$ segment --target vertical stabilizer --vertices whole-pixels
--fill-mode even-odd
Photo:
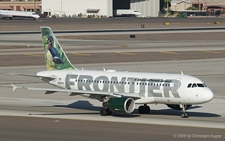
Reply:
[[[53,33],[50,27],[41,27],[42,39],[42,41],[44,49],[44,53],[46,62],[47,70],[63,70],[68,69],[66,70],[76,69],[71,63],[67,57],[61,46],[56,38]]]

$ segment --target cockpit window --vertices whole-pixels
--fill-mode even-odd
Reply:
[[[189,88],[202,87],[208,87],[204,84],[206,83],[189,83],[187,87]]]
[[[198,87],[197,86],[197,84],[195,83],[193,83],[192,88]]]
[[[192,83],[189,83],[187,87],[190,88],[192,85]]]
[[[204,85],[199,83],[196,85],[199,87],[204,87]]]

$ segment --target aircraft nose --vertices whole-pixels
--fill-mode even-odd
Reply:
[[[209,89],[207,90],[206,90],[205,94],[205,98],[206,102],[211,101],[212,100],[214,96],[213,92]]]

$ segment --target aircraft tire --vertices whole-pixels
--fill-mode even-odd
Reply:
[[[140,114],[149,114],[150,110],[150,107],[148,106],[139,106],[138,111]]]
[[[187,113],[182,113],[181,116],[181,118],[188,118],[188,117]]]
[[[144,106],[145,110],[145,114],[149,114],[150,110],[150,107],[148,106]]]
[[[107,114],[108,115],[112,115],[112,111],[111,110],[107,108],[106,110]]]
[[[100,113],[101,116],[107,116],[108,115],[107,108],[106,110],[103,106],[103,108],[101,108]]]

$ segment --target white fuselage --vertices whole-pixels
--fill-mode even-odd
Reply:
[[[126,9],[122,9],[120,10],[116,10],[116,15],[119,16],[131,16],[132,15],[137,16],[141,15],[141,13],[137,11],[133,10]]]
[[[212,92],[202,81],[195,77],[181,74],[150,73],[130,72],[121,72],[113,70],[103,71],[81,70],[56,70],[54,71],[46,71],[38,72],[37,76],[55,77],[56,79],[49,82],[51,84],[58,87],[67,89],[93,91],[98,91],[112,93],[118,92],[119,93],[139,94],[141,97],[141,99],[135,100],[135,103],[140,104],[161,103],[164,104],[198,104],[205,103],[212,100],[213,96]],[[100,100],[101,96],[92,96],[87,94],[83,96],[86,96]],[[194,85],[192,86],[188,85]]]
[[[9,18],[18,17],[29,18],[38,19],[40,16],[36,14],[34,13],[36,12],[31,12],[17,11],[12,11],[4,10],[0,10],[0,16],[4,18]]]

